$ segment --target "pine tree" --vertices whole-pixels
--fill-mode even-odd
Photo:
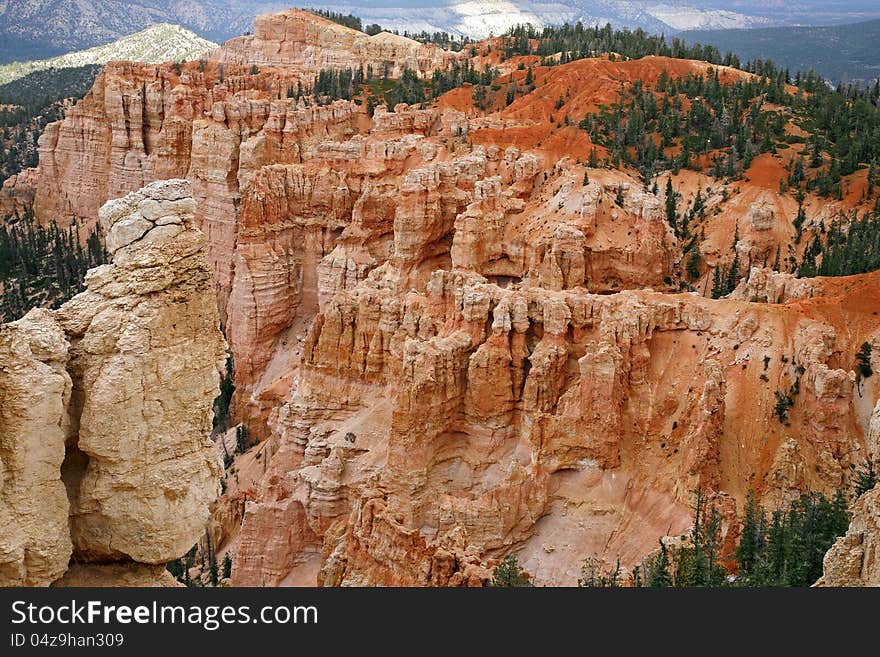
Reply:
[[[863,379],[873,376],[873,370],[871,364],[871,360],[872,346],[868,341],[864,342],[856,356],[856,383],[857,391],[860,397],[862,396],[861,383]]]
[[[854,484],[853,498],[857,499],[863,494],[873,489],[878,484],[878,477],[873,460],[868,458],[856,472],[856,478]]]
[[[857,374],[860,379],[870,378],[873,374],[873,370],[871,365],[872,345],[866,341],[862,345],[856,356],[857,366]]]
[[[675,234],[678,235],[677,216],[677,206],[676,195],[672,185],[671,176],[667,180],[665,191],[665,195],[666,215],[667,221]]]
[[[740,266],[739,255],[740,254],[736,253],[728,271],[724,285],[724,293],[722,296],[729,294],[736,288],[739,278],[739,270]]]
[[[506,555],[494,570],[491,585],[495,587],[528,587],[532,586],[529,573],[520,567],[517,558],[513,555]]]
[[[790,424],[788,416],[789,409],[794,405],[794,401],[791,395],[777,390],[775,393],[776,403],[775,401],[774,412],[781,423],[787,426]]]
[[[746,505],[742,521],[742,530],[736,552],[736,561],[740,577],[748,581],[752,579],[758,566],[759,559],[766,546],[765,525],[766,520],[763,511],[758,505],[754,490],[750,489],[747,495]]]
[[[725,294],[724,275],[720,264],[715,267],[713,274],[713,281],[711,295],[713,299],[718,299]]]
[[[631,583],[634,588],[639,588],[643,586],[643,582],[641,574],[641,567],[638,565],[634,565],[631,575]]]
[[[660,551],[656,556],[647,566],[647,578],[648,586],[656,588],[671,587],[673,584],[670,572],[670,566],[671,566],[667,549],[662,540],[660,542]]]
[[[766,551],[766,573],[762,583],[766,585],[782,585],[787,582],[786,563],[786,548],[789,536],[789,531],[785,521],[785,515],[781,510],[773,511],[772,520],[768,533]]]
[[[714,507],[709,510],[708,519],[705,523],[705,528],[703,533],[704,547],[704,552],[706,560],[707,582],[708,586],[716,587],[724,584],[727,573],[720,563],[721,535],[721,516]]]
[[[210,533],[206,530],[205,535],[205,555],[207,558],[207,563],[211,585],[217,587],[219,580],[219,571],[213,544]]]
[[[803,226],[806,220],[806,215],[802,201],[799,205],[797,215],[793,221],[793,225],[796,229],[796,233],[795,242],[799,243],[802,236]]]
[[[688,259],[686,268],[687,270],[688,277],[693,281],[699,278],[700,274],[700,268],[702,260],[702,254],[698,243],[695,243],[692,249]]]

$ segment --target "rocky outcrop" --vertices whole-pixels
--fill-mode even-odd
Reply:
[[[23,214],[26,209],[32,208],[35,196],[35,189],[38,176],[38,170],[33,168],[24,170],[6,179],[0,188],[0,216],[8,216],[16,213]]]
[[[386,31],[370,36],[302,10],[289,10],[284,12],[257,16],[254,22],[254,34],[233,39],[210,55],[211,59],[224,63],[293,67],[308,80],[324,69],[373,69],[378,76],[387,73],[397,79],[406,67],[427,78],[436,69],[442,69],[458,56],[431,44],[424,44]]]
[[[556,163],[556,180],[535,189],[541,164],[536,155],[509,148],[502,155],[496,147],[484,152],[489,164],[501,175],[483,180],[476,185],[473,202],[457,217],[451,254],[454,266],[474,271],[492,278],[526,279],[533,285],[555,290],[583,287],[599,292],[638,287],[664,287],[671,273],[674,249],[673,238],[662,218],[659,198],[635,188],[629,180],[582,185],[580,169],[571,161]],[[623,197],[623,205],[615,203],[618,189]]]
[[[875,488],[860,496],[852,510],[853,517],[847,534],[839,539],[825,555],[823,575],[817,586],[844,587],[880,586],[880,488]]]
[[[204,256],[205,237],[193,224],[195,206],[189,182],[178,180],[154,184],[104,206],[100,219],[113,263],[88,272],[85,291],[55,311],[33,310],[20,321],[0,327],[0,457],[2,464],[0,551],[0,581],[5,585],[47,585],[66,572],[69,561],[90,565],[90,583],[102,572],[113,573],[100,564],[117,563],[163,564],[182,555],[198,539],[218,491],[221,468],[210,443],[211,415],[225,353],[210,276]]]
[[[748,301],[766,303],[785,303],[792,300],[809,298],[817,292],[815,280],[809,279],[803,279],[786,272],[780,272],[765,268],[752,267],[747,278],[743,280],[731,294],[730,298]]]

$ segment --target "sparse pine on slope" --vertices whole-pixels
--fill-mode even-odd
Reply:
[[[52,69],[34,72],[24,77],[0,86],[0,182],[24,169],[38,165],[37,141],[48,123],[62,119],[68,102],[77,100],[86,94],[102,67],[94,65],[68,69]]]
[[[87,234],[78,226],[72,225],[66,229],[61,228],[54,222],[46,226],[35,223],[31,214],[27,213],[23,216],[6,217],[0,225],[0,321],[6,322],[18,319],[33,307],[57,307],[82,290],[87,270],[106,262],[107,254],[97,227]]]

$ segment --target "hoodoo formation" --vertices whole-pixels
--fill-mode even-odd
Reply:
[[[0,527],[0,585],[46,585],[53,583],[119,584],[128,581],[153,584],[169,578],[162,565],[183,555],[199,537],[220,487],[221,464],[209,440],[212,404],[225,357],[210,273],[204,255],[205,237],[193,224],[195,204],[188,181],[169,179],[105,204],[99,215],[113,263],[91,270],[86,281],[87,289],[54,311],[35,309],[16,322],[0,326],[0,445],[2,520]]]
[[[498,38],[455,52],[386,33],[369,36],[309,13],[295,10],[257,18],[254,34],[232,40],[200,62],[156,65],[115,62],[107,65],[89,93],[39,139],[39,166],[4,187],[4,199],[32,199],[36,221],[101,227],[114,262],[89,273],[86,291],[54,311],[39,309],[0,329],[0,450],[4,523],[0,529],[0,583],[41,584],[180,558],[195,544],[231,561],[231,585],[486,585],[501,558],[513,552],[537,585],[574,585],[588,556],[630,570],[656,549],[659,537],[682,536],[693,523],[693,493],[699,489],[721,516],[722,543],[734,546],[749,490],[766,509],[782,509],[802,493],[845,490],[860,464],[880,455],[880,377],[859,374],[857,355],[865,344],[880,354],[880,272],[836,277],[796,276],[773,260],[798,261],[841,214],[868,207],[865,170],[853,173],[838,198],[780,191],[805,140],[791,114],[778,107],[782,133],[795,136],[776,151],[755,152],[741,175],[713,177],[708,154],[701,171],[681,166],[645,182],[636,167],[614,161],[599,128],[584,119],[637,92],[697,77],[722,85],[758,83],[760,76],[708,62],[652,56],[638,59],[604,55],[567,62],[505,52]],[[826,555],[824,584],[877,584],[878,505],[876,490],[855,505],[851,530]],[[225,358],[221,326],[231,355],[229,412],[209,447],[211,409]],[[328,71],[362,72],[367,93],[314,98],[302,90],[339,80]],[[433,90],[445,74],[466,69],[475,76],[421,101],[388,93],[397,80]],[[732,272],[729,288],[713,296],[720,271]]]

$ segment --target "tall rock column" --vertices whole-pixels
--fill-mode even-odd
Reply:
[[[69,447],[64,473],[71,499],[71,528],[76,558],[87,561],[114,561],[125,558],[157,564],[178,557],[197,541],[207,518],[208,506],[219,492],[220,467],[210,447],[211,411],[225,352],[209,270],[204,255],[205,237],[192,223],[196,209],[189,181],[175,180],[156,183],[106,204],[99,215],[113,263],[89,272],[86,291],[60,308],[59,320],[73,341],[70,366],[79,421],[77,441]]]
[[[100,218],[113,263],[89,271],[85,290],[56,311],[33,310],[20,321],[0,327],[0,585],[47,585],[53,582],[99,584],[160,583],[163,563],[182,556],[200,538],[219,490],[222,469],[210,440],[212,409],[226,355],[203,235],[194,225],[195,203],[187,180],[157,182],[102,207]]]

